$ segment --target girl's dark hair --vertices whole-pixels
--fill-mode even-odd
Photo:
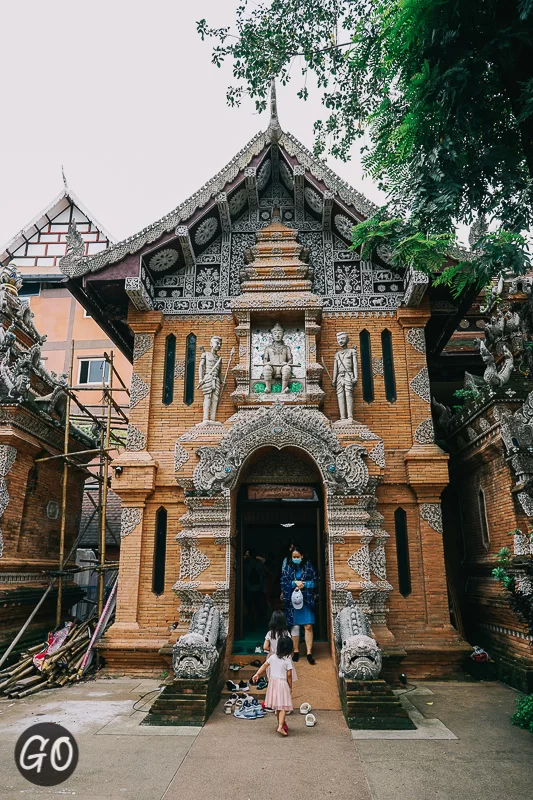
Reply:
[[[273,639],[274,638],[280,638],[283,636],[288,634],[288,628],[285,615],[282,611],[273,611],[269,624],[269,631]]]
[[[277,646],[277,655],[279,658],[290,657],[293,652],[293,643],[292,638],[286,636],[282,636],[278,639]]]

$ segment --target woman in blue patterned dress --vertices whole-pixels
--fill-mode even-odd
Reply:
[[[316,597],[315,593],[317,581],[317,574],[315,569],[299,546],[295,546],[290,559],[282,570],[281,582],[282,596],[288,626],[291,630],[294,646],[293,661],[298,661],[299,653],[300,625],[304,625],[304,633],[307,652],[307,659],[310,664],[314,664],[315,660],[312,653],[313,643],[313,625],[315,621],[315,613],[314,609]],[[292,602],[292,595],[295,589],[300,589],[303,596],[303,606],[295,609]]]

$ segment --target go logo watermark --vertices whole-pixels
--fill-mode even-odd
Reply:
[[[19,737],[15,749],[15,762],[20,773],[31,783],[41,786],[52,786],[62,783],[72,775],[76,768],[79,756],[78,746],[73,736],[61,725],[53,723],[40,723],[30,727]]]

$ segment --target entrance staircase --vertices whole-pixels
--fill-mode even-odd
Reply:
[[[324,642],[318,642],[313,648],[316,661],[315,665],[310,665],[306,659],[304,646],[300,646],[300,658],[295,667],[299,679],[293,683],[293,703],[296,710],[304,702],[308,702],[315,710],[340,710],[341,706],[338,689],[335,667],[328,644]],[[259,659],[262,663],[265,659],[264,655],[250,654],[243,655],[239,654],[231,657],[231,663],[238,664],[242,667],[238,672],[227,670],[226,679],[238,682],[244,680],[248,682],[258,668],[250,666],[250,662]],[[249,684],[250,688],[249,694],[262,702],[266,693],[266,689],[261,691]],[[221,699],[226,700],[232,692],[224,685]]]

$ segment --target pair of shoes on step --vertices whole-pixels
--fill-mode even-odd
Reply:
[[[248,682],[242,680],[238,683],[234,682],[235,681],[228,680],[226,683],[227,688],[232,692],[245,692],[249,691],[249,687]]]
[[[310,653],[308,654],[307,655],[307,660],[309,664],[313,665],[317,664],[316,663],[314,656]],[[292,661],[295,662],[295,663],[299,661],[299,653],[295,652],[292,657]]]
[[[312,709],[311,704],[307,702],[303,702],[300,707],[300,714],[305,715],[305,723],[307,727],[314,727],[316,723],[316,718],[314,714],[310,713]]]
[[[241,706],[235,710],[234,716],[239,719],[253,719],[265,717],[265,712],[261,704],[259,704],[256,698],[249,698],[251,699],[244,700]]]

